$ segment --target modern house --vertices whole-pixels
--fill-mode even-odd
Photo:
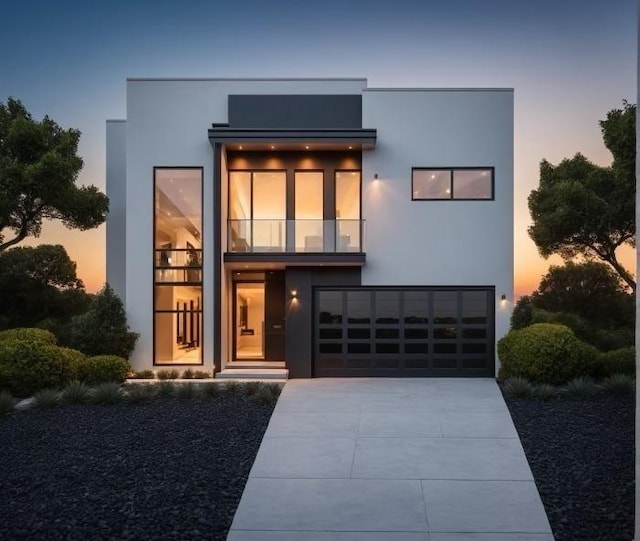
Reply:
[[[509,89],[418,89],[368,88],[366,79],[131,79],[127,80],[127,119],[107,121],[107,189],[111,209],[107,223],[107,279],[124,301],[131,328],[141,335],[131,361],[134,369],[188,368],[218,372],[253,366],[286,368],[292,378],[356,376],[492,376],[496,374],[495,341],[507,333],[513,298],[513,91]]]

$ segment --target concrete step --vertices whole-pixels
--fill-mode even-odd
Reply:
[[[282,368],[273,368],[269,369],[261,368],[234,368],[232,369],[225,369],[215,375],[217,379],[250,380],[278,380],[283,381],[288,379],[288,369]]]
[[[226,369],[247,368],[256,368],[260,369],[264,368],[268,369],[277,368],[285,368],[286,366],[285,361],[256,361],[244,360],[242,361],[236,361],[230,362],[226,364]]]

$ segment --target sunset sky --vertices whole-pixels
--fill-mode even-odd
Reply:
[[[555,163],[580,151],[597,164],[608,165],[612,158],[602,143],[598,121],[625,99],[636,103],[636,1],[585,2],[581,0],[540,0],[533,2],[514,0],[394,0],[325,0],[316,3],[303,0],[188,1],[112,1],[107,2],[23,0],[2,6],[0,40],[0,102],[11,96],[19,98],[37,119],[47,114],[63,126],[81,129],[80,151],[85,163],[79,182],[105,187],[105,120],[126,117],[126,77],[367,77],[371,87],[514,87],[515,93],[515,280],[517,296],[533,291],[550,263],[560,263],[559,259],[542,260],[526,231],[530,221],[526,198],[537,185],[539,161],[543,158]],[[105,280],[105,228],[87,232],[68,231],[60,224],[47,224],[41,237],[29,243],[64,243],[88,289],[95,292]],[[633,251],[627,250],[622,259],[627,267],[635,270]]]

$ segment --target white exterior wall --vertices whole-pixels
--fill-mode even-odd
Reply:
[[[203,286],[204,290],[203,323],[204,370],[212,370],[214,298],[212,294],[214,281],[213,269],[214,257],[223,257],[212,253],[213,237],[213,150],[209,142],[207,132],[213,122],[227,122],[228,94],[359,94],[366,85],[365,79],[307,80],[236,80],[218,79],[204,80],[132,79],[127,82],[126,163],[126,214],[128,218],[126,250],[126,306],[129,324],[132,330],[141,334],[130,362],[135,370],[152,368],[153,338],[153,166],[200,166],[204,168],[203,265]]]
[[[363,217],[365,221],[365,249],[368,259],[362,271],[362,285],[397,285],[496,286],[496,340],[508,331],[513,295],[513,91],[506,90],[365,90],[363,96],[363,128],[377,128],[377,141],[375,150],[363,152]],[[412,201],[411,167],[453,167],[495,166],[495,201]],[[506,294],[507,302],[499,301],[502,294]]]
[[[109,120],[106,125],[106,191],[109,198],[109,213],[106,225],[106,279],[122,301],[126,303],[126,270],[125,266],[126,246],[126,120]]]

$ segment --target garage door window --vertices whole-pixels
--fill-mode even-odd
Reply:
[[[493,289],[395,288],[360,288],[349,290],[336,290],[318,289],[316,293],[315,367],[316,375],[396,375],[468,374],[489,375],[493,374]]]

